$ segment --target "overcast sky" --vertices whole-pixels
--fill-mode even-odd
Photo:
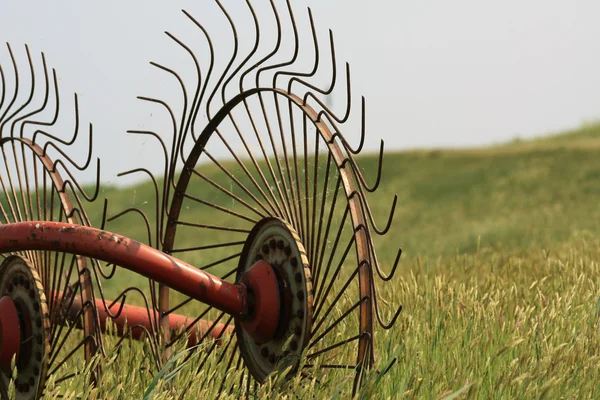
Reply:
[[[450,146],[477,146],[567,129],[600,118],[600,2],[596,0],[517,0],[357,1],[294,1],[296,12],[305,13],[304,5],[311,5],[320,34],[333,28],[339,60],[347,60],[351,63],[354,93],[367,97],[368,132],[374,149],[381,137],[390,149]],[[135,95],[153,95],[153,87],[160,84],[160,77],[147,61],[154,60],[169,64],[175,45],[163,34],[166,29],[177,33],[190,42],[197,33],[186,30],[189,22],[180,11],[184,7],[218,33],[223,20],[218,17],[215,5],[207,1],[111,1],[95,2],[65,1],[59,2],[2,0],[0,7],[0,38],[12,44],[23,62],[23,44],[28,42],[34,56],[45,50],[50,65],[58,70],[63,98],[75,90],[81,95],[82,120],[93,120],[97,137],[96,153],[104,159],[103,181],[112,181],[116,172],[133,166],[149,153],[138,143],[123,138],[126,129],[149,128],[153,125],[146,107],[143,112]],[[232,13],[248,13],[240,0],[223,2]],[[0,60],[6,69],[10,64],[7,51],[0,48]],[[250,20],[242,18],[240,30],[251,29]]]

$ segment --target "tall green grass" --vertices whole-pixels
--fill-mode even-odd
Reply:
[[[391,232],[376,243],[381,264],[389,267],[394,260],[397,246],[403,246],[404,253],[397,279],[381,289],[380,296],[389,304],[404,304],[404,309],[394,329],[375,334],[377,363],[359,397],[392,398],[600,398],[600,203],[600,125],[591,125],[564,135],[485,149],[416,151],[386,154],[383,181],[377,196],[370,199],[377,220],[386,218],[393,192],[399,195],[398,209]],[[216,382],[228,373],[214,358],[197,375],[194,358],[183,366],[177,358],[160,374],[153,373],[143,344],[125,341],[103,360],[104,376],[96,387],[89,386],[85,377],[57,386],[49,384],[48,398],[64,394],[65,398],[179,398],[217,398]],[[352,373],[338,370],[325,375],[317,370],[308,378],[296,377],[289,381],[276,376],[259,389],[258,398],[348,398]],[[137,205],[151,213],[152,205],[143,203],[153,195],[148,182],[121,190],[105,189],[112,203],[123,209]],[[143,240],[145,228],[123,218],[106,228]],[[376,159],[367,155],[360,160],[367,176],[375,176]],[[201,220],[209,216],[190,208],[185,218]],[[101,214],[101,207],[93,205],[88,212],[96,221]],[[239,398],[240,392],[222,394],[223,398]],[[396,359],[387,374],[380,374]],[[190,244],[201,239],[189,237]],[[392,308],[383,313],[389,318]]]

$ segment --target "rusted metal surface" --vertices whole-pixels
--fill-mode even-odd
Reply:
[[[112,324],[115,330],[113,332],[120,336],[129,335],[132,339],[139,340],[147,338],[147,333],[152,331],[158,318],[157,312],[151,313],[147,308],[129,305],[118,302],[106,301],[109,306],[107,311],[102,300],[96,299],[96,308],[98,311],[100,326],[103,332],[107,332],[107,325]],[[187,346],[190,347],[197,345],[199,339],[207,333],[215,339],[221,338],[225,334],[229,334],[233,333],[233,326],[228,326],[208,320],[201,320],[193,326],[196,328],[188,332]],[[169,317],[170,326],[167,328],[174,332],[178,332],[186,328],[193,319],[184,315],[172,314]],[[80,311],[81,303],[80,299],[76,299],[73,306],[68,310],[71,320],[76,321],[76,317]],[[53,296],[56,296],[58,302],[64,301],[63,293],[58,293]]]
[[[34,221],[0,225],[0,253],[26,250],[50,250],[90,257],[117,265],[164,284],[184,294],[234,316],[242,316],[247,312],[246,289],[243,285],[234,285],[185,263],[144,244],[117,234],[89,227],[66,223]]]
[[[0,299],[0,367],[6,371],[10,370],[12,357],[18,357],[20,349],[21,335],[20,323],[15,305],[11,298],[5,296]]]

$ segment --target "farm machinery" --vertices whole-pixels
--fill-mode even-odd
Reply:
[[[9,63],[0,66],[0,254],[0,396],[7,399],[11,383],[18,399],[34,399],[43,396],[49,378],[55,386],[81,375],[88,364],[92,382],[101,381],[103,359],[109,353],[107,335],[141,342],[152,369],[158,371],[172,358],[180,343],[198,353],[198,372],[209,362],[223,364],[229,372],[215,381],[222,393],[235,387],[248,394],[277,371],[310,375],[310,370],[347,370],[353,377],[350,390],[355,393],[365,381],[365,372],[374,365],[376,328],[391,329],[402,308],[381,310],[380,286],[393,278],[402,251],[385,273],[376,256],[374,239],[389,232],[396,204],[395,196],[385,225],[378,226],[366,197],[378,188],[382,171],[383,141],[372,184],[364,176],[357,159],[366,139],[365,101],[353,101],[348,63],[340,72],[331,31],[327,42],[319,39],[311,13],[300,21],[288,0],[287,6],[272,5],[265,23],[248,1],[246,6],[255,30],[244,37],[226,8],[217,2],[233,42],[225,47],[213,42],[209,31],[187,10],[181,19],[198,33],[190,43],[166,33],[190,64],[184,73],[152,61],[162,78],[181,94],[176,103],[145,96],[138,97],[166,122],[163,131],[131,130],[162,156],[121,174],[147,178],[153,189],[143,205],[134,204],[115,211],[109,195],[101,205],[100,159],[93,163],[94,128],[80,123],[78,97],[60,95],[56,71],[48,67],[45,55],[37,56],[25,45],[23,58],[8,44]],[[145,237],[131,238],[112,231],[111,226],[141,226]],[[341,90],[345,105],[335,113],[326,99]],[[96,167],[94,183],[80,184],[78,175]],[[263,45],[265,24],[275,29],[275,40]],[[310,40],[302,41],[298,25],[307,26]],[[352,131],[357,139],[353,145],[346,131]],[[299,62],[308,55],[313,59],[308,64]],[[323,88],[315,83],[329,77]],[[65,120],[73,125],[67,133]]]

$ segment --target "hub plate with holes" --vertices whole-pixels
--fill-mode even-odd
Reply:
[[[254,339],[249,333],[244,331],[242,321],[236,319],[236,333],[239,348],[247,368],[258,382],[263,382],[268,375],[277,369],[281,370],[298,364],[302,352],[310,337],[313,308],[312,280],[305,250],[296,231],[287,223],[277,218],[265,218],[257,223],[250,233],[244,246],[238,267],[237,280],[257,262],[264,259],[274,270],[279,283],[280,299],[280,315],[275,336],[267,341],[261,342]]]

